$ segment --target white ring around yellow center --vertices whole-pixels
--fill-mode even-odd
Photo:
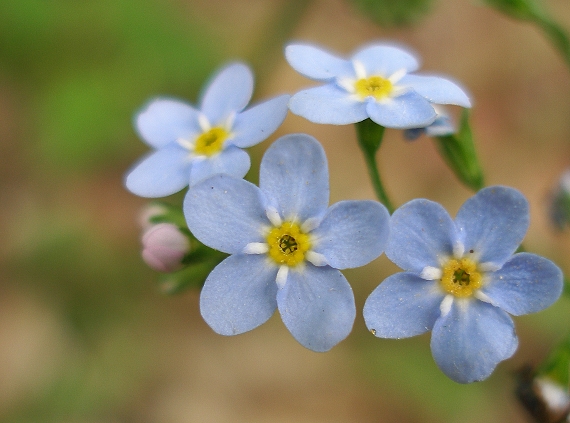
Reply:
[[[311,246],[310,236],[302,232],[298,224],[291,222],[283,222],[280,227],[273,227],[267,236],[267,243],[269,247],[268,254],[276,263],[293,267],[301,263],[305,260],[305,255]]]

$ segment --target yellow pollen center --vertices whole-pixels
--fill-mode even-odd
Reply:
[[[482,275],[477,269],[476,263],[472,260],[468,258],[463,258],[461,259],[452,259],[447,262],[443,268],[443,275],[441,281],[442,288],[447,292],[458,297],[467,297],[473,295],[473,293],[481,287],[482,283]]]
[[[195,142],[195,146],[194,151],[196,154],[210,156],[220,152],[226,139],[229,137],[229,133],[224,128],[218,127],[214,127],[209,130],[205,132],[198,136]]]
[[[276,263],[291,266],[295,266],[304,261],[305,253],[310,249],[311,245],[308,235],[301,232],[299,225],[291,222],[285,222],[279,227],[275,227],[271,229],[267,237],[267,243],[269,246],[269,255]]]
[[[373,76],[368,78],[363,78],[356,81],[354,86],[357,94],[363,99],[367,97],[372,96],[378,100],[388,97],[392,93],[393,89],[393,85],[391,81],[382,77],[377,76]]]

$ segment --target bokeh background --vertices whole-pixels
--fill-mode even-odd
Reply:
[[[503,184],[519,188],[531,201],[532,222],[524,246],[555,261],[569,273],[570,234],[554,232],[547,219],[547,201],[560,173],[570,164],[570,70],[542,33],[529,23],[514,21],[476,1],[454,0],[392,2],[412,5],[412,15],[385,10],[372,17],[363,11],[368,1],[329,0],[3,0],[0,4],[0,422],[140,423],[229,422],[468,422],[510,423],[531,421],[514,396],[515,375],[522,365],[539,363],[568,332],[569,300],[564,298],[543,313],[515,318],[520,341],[519,351],[484,382],[463,386],[448,380],[434,365],[429,348],[429,334],[401,341],[376,339],[367,332],[360,313],[350,337],[325,355],[312,352],[297,344],[276,315],[255,331],[235,337],[218,336],[200,319],[197,289],[169,297],[160,290],[159,275],[146,267],[140,257],[139,212],[148,201],[132,195],[123,188],[124,173],[147,149],[133,131],[132,116],[149,99],[161,94],[196,102],[202,85],[216,68],[230,60],[246,60],[257,75],[254,101],[313,85],[288,67],[281,52],[289,40],[311,41],[344,55],[373,40],[391,40],[408,45],[423,58],[423,70],[452,76],[467,86],[473,97],[472,125],[487,184]],[[378,159],[388,191],[397,205],[420,196],[440,202],[453,214],[470,194],[446,167],[428,137],[408,144],[399,131],[388,130]],[[306,131],[321,141],[329,158],[332,201],[374,198],[352,127],[318,126],[290,114],[277,133],[250,151],[254,162],[249,179],[256,181],[259,160],[265,148],[281,134]],[[354,289],[359,311],[368,293],[397,268],[382,257],[364,268],[344,272]],[[569,0],[549,0],[543,4],[563,27],[570,29]]]

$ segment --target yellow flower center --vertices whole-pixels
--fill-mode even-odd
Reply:
[[[368,78],[363,78],[356,81],[354,85],[356,92],[362,99],[371,96],[378,100],[388,97],[392,93],[393,89],[393,85],[391,81],[382,77],[378,76],[373,76]]]
[[[298,224],[290,222],[285,222],[279,227],[274,227],[269,233],[267,237],[267,242],[269,246],[269,255],[273,260],[279,264],[284,264],[290,266],[295,266],[304,261],[305,254],[311,247],[309,236],[301,231]]]
[[[468,258],[463,258],[461,259],[452,259],[447,262],[443,268],[443,275],[441,281],[442,288],[447,292],[458,297],[467,297],[473,295],[474,291],[478,290],[482,284],[482,275],[477,269],[476,263],[472,260]]]
[[[194,151],[197,154],[202,155],[211,156],[221,151],[224,143],[229,136],[228,131],[221,127],[214,127],[209,130],[203,133],[196,139]]]

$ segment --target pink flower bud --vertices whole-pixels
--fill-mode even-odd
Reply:
[[[149,267],[160,272],[172,272],[183,268],[182,259],[190,251],[190,241],[186,235],[181,232],[177,226],[169,223],[161,223],[150,227],[143,235],[142,240],[143,248],[142,257]]]

